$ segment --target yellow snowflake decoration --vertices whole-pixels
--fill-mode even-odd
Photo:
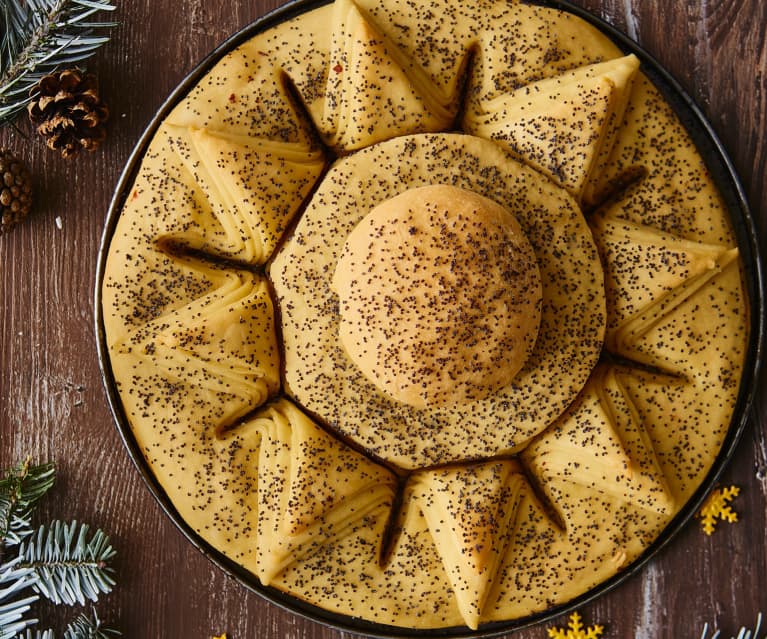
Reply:
[[[735,523],[738,519],[737,513],[733,511],[728,504],[739,494],[740,488],[736,486],[732,486],[725,488],[719,488],[714,490],[709,496],[699,512],[703,530],[705,534],[712,535],[716,528],[718,520],[726,521],[730,523]]]
[[[567,629],[553,628],[548,629],[548,636],[552,639],[596,639],[601,636],[604,631],[604,627],[600,625],[596,625],[592,627],[585,628],[581,622],[582,618],[579,613],[574,612],[570,617]]]

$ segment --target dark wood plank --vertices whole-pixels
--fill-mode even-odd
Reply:
[[[324,639],[351,637],[289,614],[260,599],[216,568],[177,531],[150,495],[130,462],[113,425],[100,380],[93,327],[93,292],[98,244],[109,199],[130,151],[158,107],[189,70],[226,37],[277,4],[277,0],[187,0],[134,0],[121,4],[113,40],[91,63],[112,111],[108,141],[100,151],[66,162],[47,150],[21,125],[28,138],[9,129],[0,131],[0,143],[24,156],[36,177],[37,203],[33,216],[10,235],[0,238],[0,461],[2,467],[26,455],[58,462],[61,478],[54,497],[42,504],[39,519],[77,518],[108,529],[119,552],[117,590],[98,605],[102,615],[121,627],[126,637],[209,637],[227,631],[231,639]],[[698,637],[705,621],[722,628],[726,637],[767,609],[766,511],[767,497],[767,393],[760,394],[751,424],[722,480],[744,487],[735,505],[743,520],[706,538],[693,522],[632,579],[582,609],[586,621],[606,624],[606,638]],[[767,90],[766,4],[760,0],[691,0],[665,4],[626,0],[579,0],[575,3],[603,17],[639,41],[679,80],[706,113],[732,156],[763,233],[767,228]],[[59,627],[67,615],[46,607],[44,620]],[[545,628],[537,627],[514,634],[521,639],[545,637]]]

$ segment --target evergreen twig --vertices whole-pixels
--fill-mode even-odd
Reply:
[[[110,639],[111,637],[120,636],[120,632],[114,629],[104,627],[94,609],[92,618],[82,614],[71,624],[67,628],[64,635],[64,639]]]
[[[87,600],[96,601],[99,595],[111,592],[115,582],[112,576],[113,570],[107,563],[116,555],[104,531],[98,530],[88,539],[89,526],[74,521],[67,523],[55,521],[49,527],[41,526],[35,535],[23,542],[20,550],[21,566],[33,569],[38,577],[33,588],[55,604],[84,605]]]
[[[19,557],[12,561],[0,565],[0,639],[10,639],[16,636],[26,629],[35,624],[38,620],[25,617],[31,606],[40,596],[33,594],[24,596],[23,591],[29,588],[34,579],[34,571],[29,568],[19,567]]]
[[[76,522],[64,523],[55,520],[50,526],[42,526],[33,534],[31,515],[40,498],[52,487],[55,477],[54,464],[34,465],[28,460],[0,473],[0,639],[56,639],[53,630],[37,630],[38,619],[29,616],[33,604],[43,595],[55,603],[82,604],[87,600],[96,601],[99,595],[110,592],[115,583],[108,562],[116,555],[107,536],[99,529],[89,538],[89,527]],[[108,639],[120,634],[115,630],[103,627],[94,608],[92,616],[81,614],[65,629],[64,639]],[[7,559],[3,553],[16,544],[13,556]],[[7,10],[6,0],[0,0],[0,11]]]
[[[762,639],[759,635],[762,621],[762,613],[760,612],[757,617],[756,625],[753,631],[742,626],[737,636],[731,639]],[[708,639],[708,626],[707,622],[704,626],[703,632],[700,639]],[[720,632],[718,629],[711,637],[710,639],[720,639]],[[767,639],[767,635],[763,638]]]
[[[93,15],[101,11],[113,11],[116,7],[108,0],[0,0],[0,32],[2,36],[0,43],[0,125],[10,123],[32,98],[31,92],[43,76],[56,70],[72,66],[90,57],[98,48],[110,39],[106,35],[95,35],[97,31],[114,26],[115,22],[93,21]]]
[[[94,608],[92,617],[86,615],[81,613],[73,622],[68,625],[64,633],[64,639],[111,639],[122,634],[119,631],[109,628],[103,626]],[[56,639],[52,630],[35,630],[27,629],[25,634],[17,639]]]
[[[32,465],[28,457],[24,462],[6,471],[0,481],[0,560],[2,560],[5,546],[18,544],[26,536],[32,532],[29,520],[31,512],[38,501],[50,490],[55,480],[55,469],[53,464]]]

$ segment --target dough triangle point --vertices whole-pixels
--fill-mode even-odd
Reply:
[[[634,55],[629,56],[582,67],[555,77],[546,79],[488,101],[483,106],[483,114],[466,114],[465,123],[466,129],[473,133],[496,141],[518,158],[545,174],[579,200],[595,168],[606,159],[613,144],[626,107],[633,80],[640,63]]]
[[[606,345],[612,351],[629,358],[636,357],[635,347],[645,333],[682,303],[693,295],[711,279],[737,258],[737,249],[690,241],[621,219],[617,215],[619,208],[604,215],[599,214],[592,217],[590,225],[605,265],[605,285],[608,313]]]
[[[240,237],[246,238],[244,258],[249,262],[264,263],[271,255],[290,222],[310,192],[325,167],[322,153],[309,151],[299,145],[252,138],[231,137],[201,129],[191,130],[191,137],[199,156],[206,166],[232,216]]]
[[[475,465],[444,468],[419,473],[414,493],[453,587],[459,609],[467,625],[476,630],[484,605],[512,536],[514,521],[525,481],[518,464],[512,461],[495,461]]]
[[[216,393],[232,394],[243,400],[242,413],[257,407],[279,388],[279,360],[274,333],[273,309],[266,282],[252,275],[237,271],[222,271],[199,263],[196,267],[218,284],[210,291],[185,305],[144,325],[127,336],[118,350],[131,350],[152,362],[152,367],[162,372],[168,384],[181,383]],[[184,260],[193,271],[195,264],[192,260]]]
[[[421,132],[440,131],[450,126],[457,110],[457,98],[443,96],[422,71],[407,61],[405,57],[363,14],[352,0],[338,0],[334,11],[335,29],[333,34],[326,82],[324,107],[319,125],[328,145],[337,149],[354,150],[400,135]]]
[[[323,171],[324,161],[322,154],[297,144],[231,135],[201,129],[169,126],[168,140],[208,201],[212,219],[200,221],[199,233],[203,236],[213,236],[205,226],[222,229],[225,241],[212,242],[208,250],[250,263],[262,264],[268,259],[297,211]]]
[[[368,515],[383,512],[388,513],[393,502],[396,479],[391,473],[327,434],[294,405],[283,399],[266,409],[260,421],[264,429],[259,466],[259,490],[258,575],[263,584],[268,584],[290,565],[312,554],[316,549],[353,533]]]
[[[664,515],[672,515],[675,508],[674,500],[657,460],[651,440],[640,420],[636,409],[618,381],[613,368],[598,367],[577,400],[556,424],[537,439],[523,452],[523,460],[535,475],[540,478],[544,491],[548,481],[565,481],[585,492],[599,492]]]

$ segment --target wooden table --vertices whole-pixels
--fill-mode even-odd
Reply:
[[[0,132],[0,143],[24,156],[36,178],[37,200],[33,216],[0,242],[0,465],[6,467],[30,453],[35,460],[55,460],[59,469],[59,485],[39,510],[39,520],[78,518],[108,530],[117,549],[118,588],[98,604],[100,615],[122,629],[125,637],[203,639],[227,632],[230,639],[258,638],[323,639],[349,636],[291,615],[266,602],[225,575],[187,542],[156,504],[129,459],[112,422],[100,376],[95,348],[93,295],[97,252],[109,200],[129,153],[159,105],[189,70],[223,39],[278,4],[279,0],[133,0],[121,3],[112,41],[90,62],[112,111],[108,140],[100,151],[65,162],[32,135],[25,137],[8,128]],[[709,538],[694,521],[632,579],[582,609],[586,622],[606,624],[605,638],[699,638],[705,621],[723,630],[723,638],[736,634],[741,624],[754,624],[758,611],[767,612],[767,393],[761,393],[735,456],[722,480],[743,487],[736,503],[741,522],[723,526]],[[680,0],[651,3],[638,0],[575,0],[638,40],[678,79],[706,113],[734,160],[764,238],[767,231],[767,43],[767,4],[761,0]],[[44,607],[40,614],[52,626],[71,616]],[[548,636],[540,625],[514,635],[523,639]]]

